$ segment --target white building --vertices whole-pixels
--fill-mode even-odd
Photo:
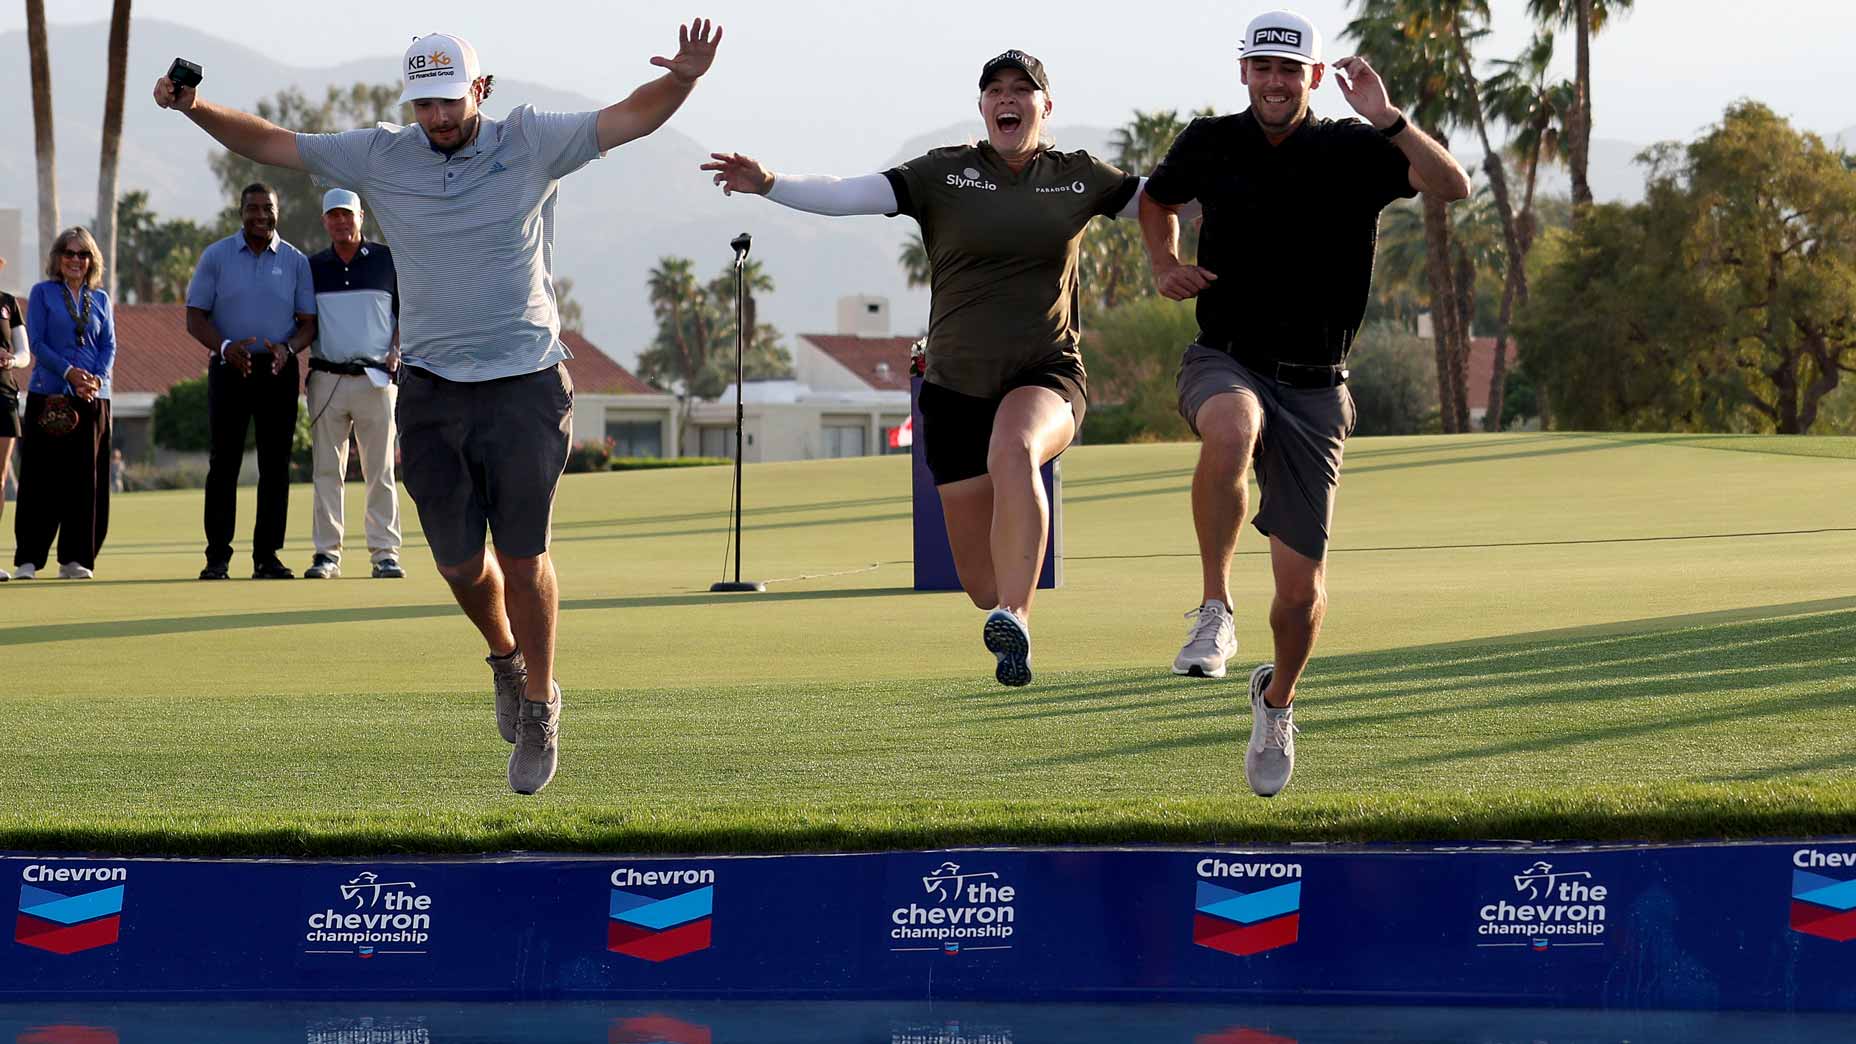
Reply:
[[[839,300],[839,333],[796,335],[793,349],[794,377],[789,380],[748,381],[743,390],[743,461],[750,462],[836,458],[908,451],[890,446],[893,432],[907,420],[910,410],[909,350],[918,338],[889,336],[889,303],[881,297],[855,296]],[[683,450],[688,455],[733,457],[735,445],[735,387],[731,384],[716,400],[692,402],[689,409],[689,428]]]

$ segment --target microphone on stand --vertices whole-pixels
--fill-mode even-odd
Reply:
[[[736,254],[735,263],[738,267],[744,262],[750,249],[751,243],[751,237],[749,233],[743,232],[735,237],[730,244]]]

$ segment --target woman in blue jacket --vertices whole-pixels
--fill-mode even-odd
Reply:
[[[32,288],[27,309],[27,329],[34,359],[21,439],[21,475],[16,517],[15,579],[31,579],[45,566],[54,536],[58,541],[59,578],[90,579],[108,527],[111,444],[110,381],[116,347],[112,304],[101,288],[104,262],[95,240],[85,228],[73,226],[56,239],[47,262],[46,279]]]

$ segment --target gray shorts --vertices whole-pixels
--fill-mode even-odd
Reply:
[[[1185,350],[1177,377],[1180,413],[1197,434],[1196,418],[1200,409],[1215,396],[1228,393],[1252,396],[1260,405],[1262,422],[1254,454],[1261,501],[1253,525],[1263,534],[1278,537],[1290,548],[1316,561],[1324,559],[1331,526],[1345,439],[1352,433],[1357,419],[1352,396],[1345,386],[1306,389],[1288,386],[1250,370],[1227,354],[1195,343]]]
[[[443,567],[466,563],[483,551],[487,529],[498,552],[515,557],[536,557],[548,550],[553,499],[568,456],[574,399],[572,382],[563,364],[533,373],[483,382],[454,382],[408,366],[395,410],[402,457],[400,475],[417,508],[422,528],[437,563]]]

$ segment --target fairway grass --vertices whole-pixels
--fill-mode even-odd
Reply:
[[[560,777],[536,798],[508,793],[481,645],[433,571],[407,504],[409,580],[200,584],[198,492],[121,496],[96,581],[4,584],[1,849],[280,856],[491,851],[749,852],[986,844],[1342,842],[1478,839],[1659,840],[1856,833],[1856,440],[1552,435],[1360,439],[1350,443],[1332,552],[1328,627],[1298,694],[1299,762],[1292,786],[1272,801],[1250,797],[1240,766],[1250,723],[1243,680],[1267,647],[1268,554],[1254,530],[1244,534],[1234,578],[1242,654],[1224,681],[1173,678],[1168,669],[1200,587],[1187,501],[1193,445],[1080,447],[1065,457],[1065,586],[1038,596],[1031,687],[999,688],[978,639],[982,615],[959,594],[912,592],[907,459],[886,457],[748,467],[743,576],[770,581],[766,595],[710,595],[724,564],[729,478],[726,468],[568,476],[557,503],[555,553],[563,579],[559,676],[566,694]],[[306,565],[307,488],[293,489],[291,565]],[[359,488],[350,487],[350,523],[359,530]]]

